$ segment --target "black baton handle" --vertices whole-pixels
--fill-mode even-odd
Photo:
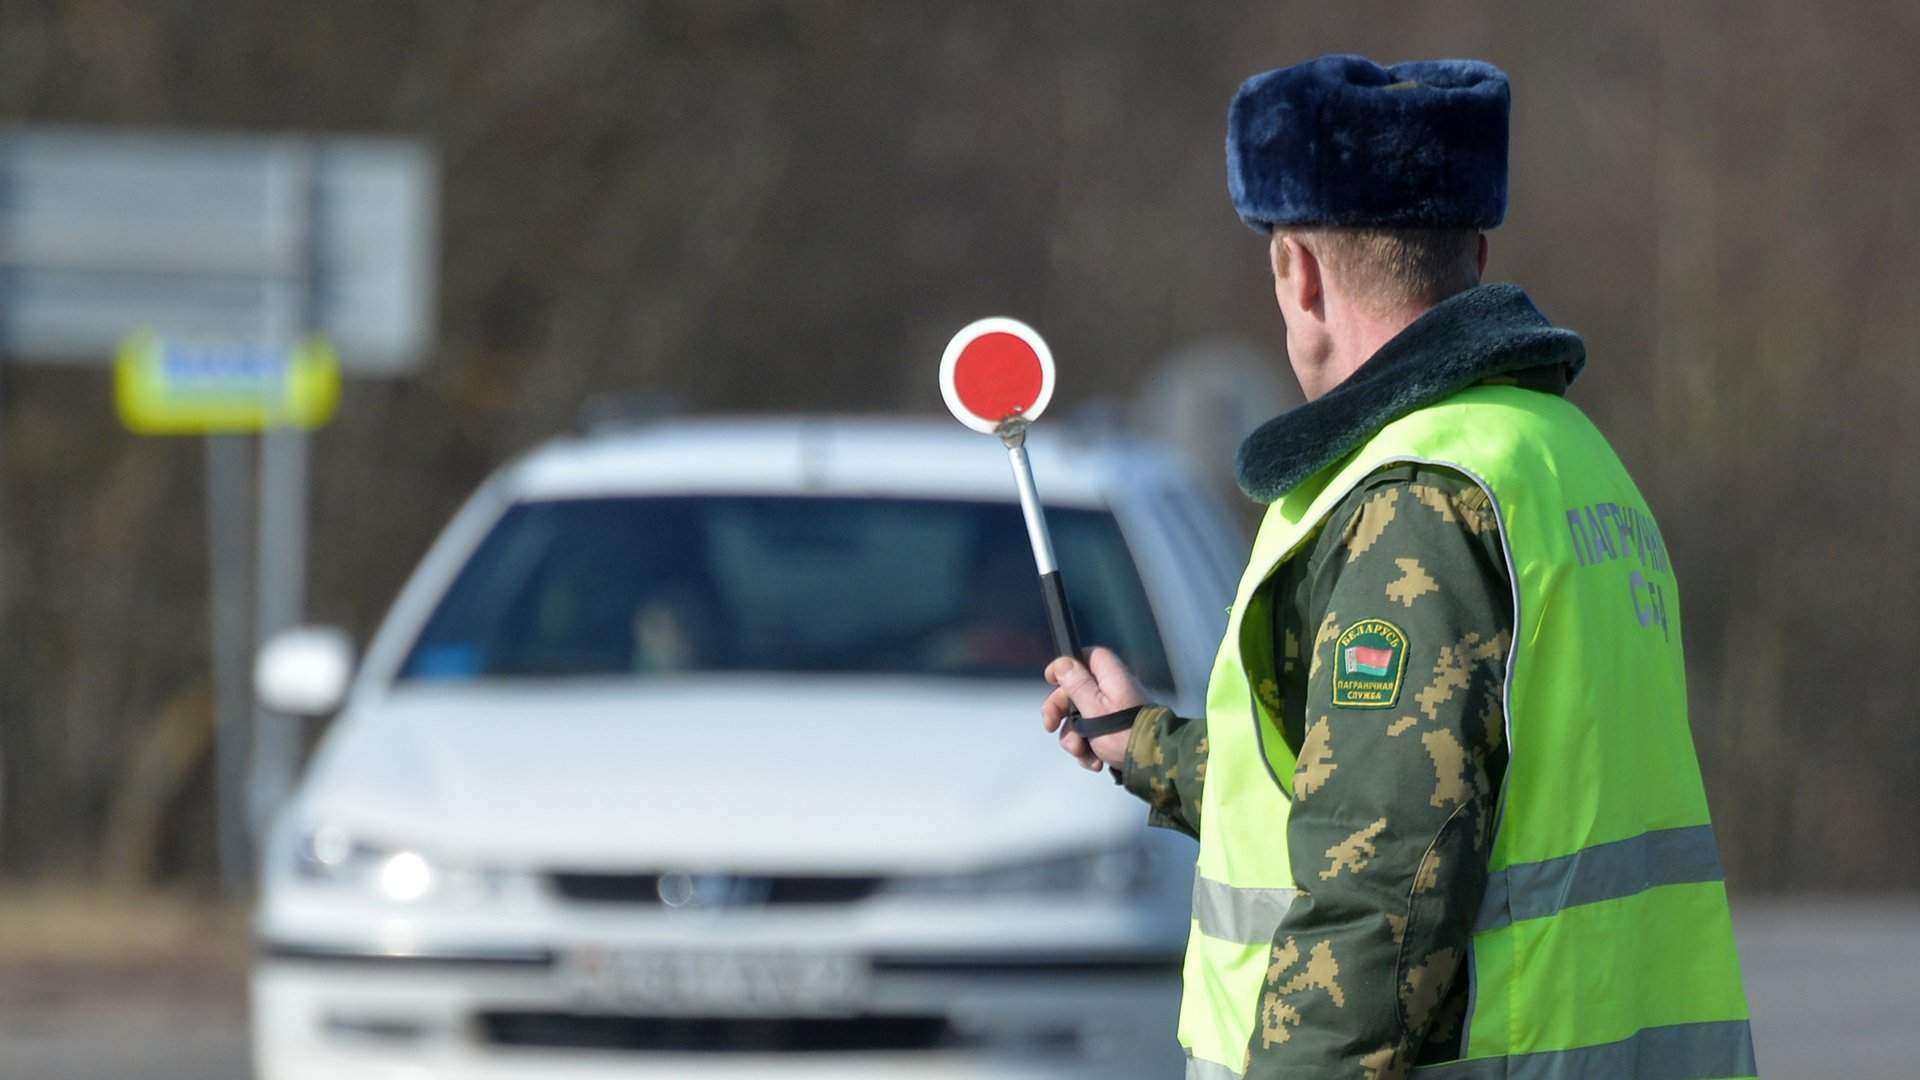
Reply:
[[[1040,580],[1051,635],[1057,655],[1084,659],[1067,600],[1061,573],[1057,569],[1041,575]]]
[[[1061,573],[1057,569],[1041,575],[1040,580],[1050,631],[1057,654],[1085,661],[1068,603]],[[1137,708],[1110,715],[1088,719],[1081,716],[1070,700],[1063,726],[1089,740],[1130,728]],[[1109,769],[1116,783],[1123,783],[1121,769]]]

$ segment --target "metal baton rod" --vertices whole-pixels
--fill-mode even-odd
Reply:
[[[1050,631],[1057,655],[1084,659],[1034,479],[1030,461],[1024,442],[1028,420],[1017,416],[1003,422],[997,431],[1007,449],[1038,573]],[[1067,724],[1076,728],[1081,717],[1070,703]]]

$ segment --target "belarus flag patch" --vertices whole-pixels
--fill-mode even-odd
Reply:
[[[1345,629],[1337,640],[1332,702],[1335,707],[1363,709],[1383,709],[1395,707],[1400,692],[1407,657],[1407,639],[1396,625],[1381,619],[1370,618],[1357,621]]]
[[[1391,671],[1395,652],[1390,648],[1379,648],[1362,645],[1353,645],[1346,648],[1347,667],[1351,672],[1379,677],[1386,677]]]

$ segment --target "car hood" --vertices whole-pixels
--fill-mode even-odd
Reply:
[[[559,683],[407,683],[345,716],[326,742],[293,810],[299,823],[339,825],[375,844],[416,846],[438,857],[552,867],[641,870],[671,868],[864,873],[935,872],[1120,842],[1139,831],[1140,808],[1106,782],[1068,761],[1038,724],[1037,709],[1045,686],[1028,682],[778,676]]]

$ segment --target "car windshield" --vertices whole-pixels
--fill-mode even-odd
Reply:
[[[403,664],[402,679],[453,679],[749,671],[1035,678],[1053,654],[1024,523],[1014,504],[893,498],[692,496],[599,498],[522,503],[509,510],[486,537],[437,607]],[[1149,685],[1171,689],[1168,663],[1137,573],[1115,520],[1103,510],[1051,509],[1049,524],[1082,640],[1114,647]]]

